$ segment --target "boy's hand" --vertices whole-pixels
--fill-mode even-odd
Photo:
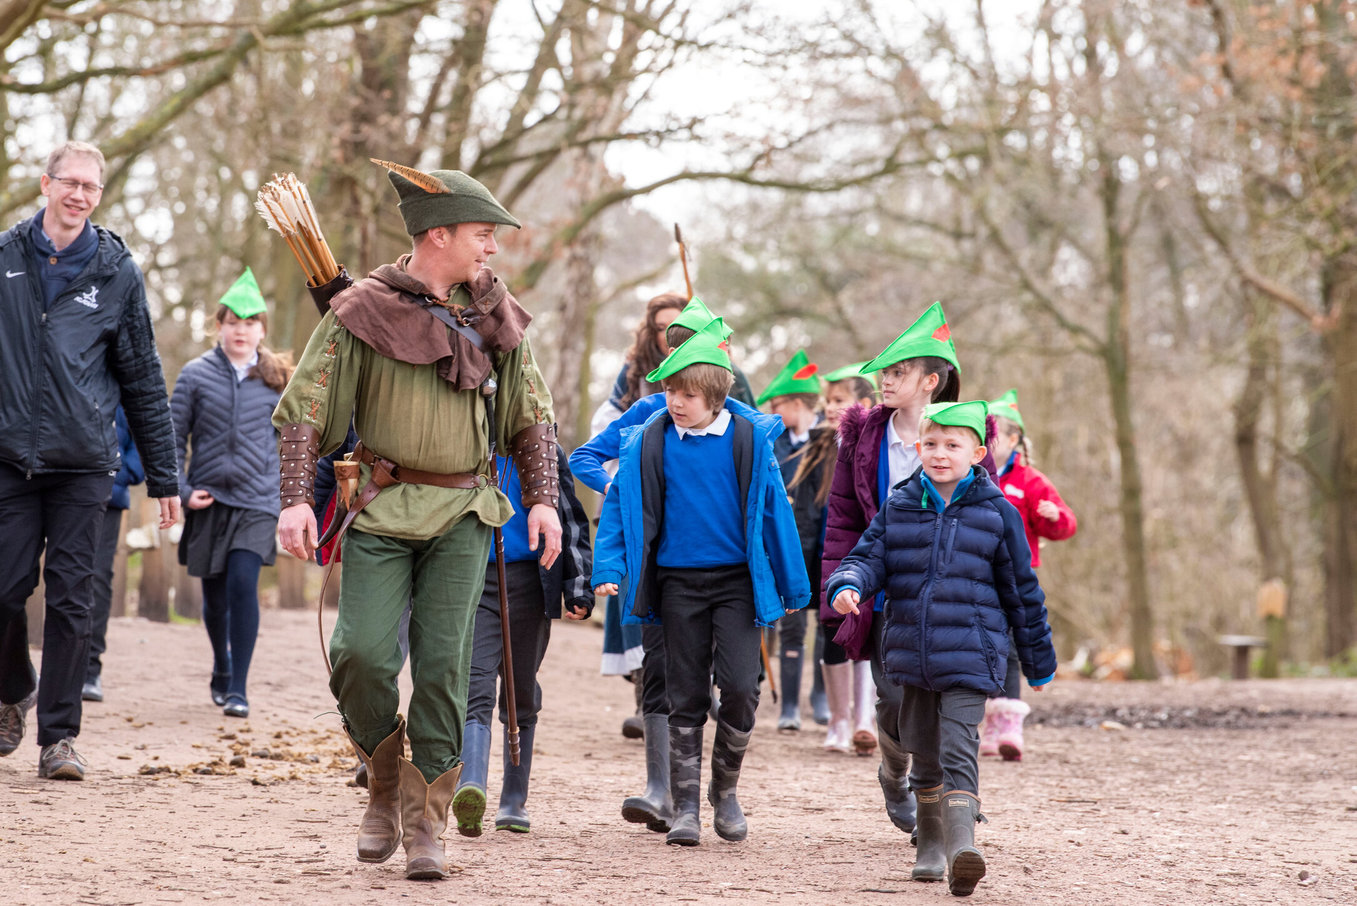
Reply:
[[[846,614],[851,613],[855,615],[859,614],[859,610],[858,605],[860,601],[860,596],[856,591],[849,589],[844,589],[836,595],[832,603],[833,610],[841,614]]]
[[[614,583],[604,583],[594,587],[594,592],[596,596],[606,596],[618,594],[619,588],[618,584]]]
[[[1034,692],[1042,692],[1046,690],[1052,683],[1047,683],[1039,686],[1031,687]]]
[[[1051,521],[1057,521],[1060,517],[1060,511],[1057,505],[1052,501],[1048,499],[1044,499],[1038,503],[1036,510],[1039,515]]]
[[[567,619],[577,621],[586,619],[588,612],[584,607],[576,608],[566,605],[563,609],[563,616]]]

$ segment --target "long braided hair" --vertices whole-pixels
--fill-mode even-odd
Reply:
[[[789,491],[804,483],[823,464],[819,484],[815,492],[815,504],[822,507],[827,503],[834,475],[838,451],[837,430],[823,425],[811,429],[809,441],[793,455],[800,458],[795,472],[788,484]],[[854,400],[874,399],[876,391],[872,384],[860,376],[847,378]]]

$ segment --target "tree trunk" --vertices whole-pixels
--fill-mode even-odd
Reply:
[[[1110,295],[1107,317],[1107,341],[1103,355],[1108,381],[1115,436],[1120,462],[1120,504],[1130,623],[1134,659],[1130,676],[1135,679],[1153,679],[1159,675],[1153,657],[1154,632],[1144,525],[1143,490],[1137,451],[1130,382],[1130,303],[1128,261],[1128,240],[1119,223],[1118,206],[1121,185],[1112,160],[1103,156],[1101,195]]]
[[[286,553],[281,553],[276,560],[276,571],[279,607],[283,609],[304,609],[309,605],[305,595],[306,563]]]
[[[156,527],[159,519],[158,503],[154,500],[144,499],[141,504],[141,523],[151,535],[152,546],[142,550],[142,568],[139,586],[138,605],[138,616],[157,622],[168,622],[170,605],[169,596],[171,581],[170,565],[167,559],[172,551],[163,532]]]
[[[1332,366],[1326,371],[1333,376],[1329,402],[1331,438],[1329,444],[1332,480],[1323,527],[1323,563],[1325,578],[1325,655],[1336,658],[1357,644],[1357,300],[1357,252],[1348,251],[1327,264],[1324,283],[1326,300],[1331,323],[1322,333],[1322,347]]]
[[[1235,445],[1242,483],[1253,524],[1260,560],[1260,581],[1279,578],[1288,589],[1293,585],[1290,551],[1284,536],[1275,474],[1265,466],[1259,430],[1267,401],[1272,396],[1271,377],[1275,372],[1278,353],[1276,307],[1250,292],[1245,308],[1247,361],[1243,386],[1233,408],[1235,427]]]

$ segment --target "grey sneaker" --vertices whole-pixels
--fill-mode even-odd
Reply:
[[[24,735],[27,712],[34,707],[37,697],[36,687],[33,692],[17,704],[8,704],[0,703],[0,756],[7,756],[17,749]]]
[[[38,773],[40,778],[62,780],[83,780],[87,761],[73,749],[73,738],[68,737],[56,743],[43,747],[40,756]]]

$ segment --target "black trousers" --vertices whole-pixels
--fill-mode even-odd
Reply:
[[[0,572],[0,702],[12,704],[21,701],[37,687],[37,743],[43,747],[79,734],[82,712],[81,691],[86,672],[91,629],[92,583],[104,514],[113,483],[112,473],[52,473],[29,476],[9,465],[0,465],[0,532],[11,568]],[[39,566],[45,551],[43,574],[46,594],[41,678],[35,673],[29,651],[25,603],[38,584]]]
[[[667,661],[666,679],[670,706],[670,725],[681,727],[703,727],[711,702],[711,679],[713,675],[720,690],[719,720],[738,732],[752,731],[760,693],[760,628],[756,626],[752,583],[747,567],[740,565],[698,569],[659,568],[660,609]]]
[[[89,655],[85,678],[86,682],[92,682],[100,677],[102,667],[101,658],[106,649],[106,632],[111,610],[112,587],[115,561],[124,510],[108,505],[104,517],[96,557],[92,588],[92,622]]]
[[[515,692],[516,717],[521,728],[535,725],[542,701],[542,693],[537,674],[549,643],[551,620],[547,617],[537,560],[507,563],[505,571]],[[503,648],[496,565],[492,563],[486,571],[484,588],[474,619],[474,632],[466,719],[490,727],[497,700],[500,723],[507,725],[507,687],[500,682]]]
[[[658,714],[669,715],[670,709],[666,679],[667,663],[665,644],[665,633],[662,625],[646,624],[641,627],[641,634],[643,650],[642,675],[642,715]]]

